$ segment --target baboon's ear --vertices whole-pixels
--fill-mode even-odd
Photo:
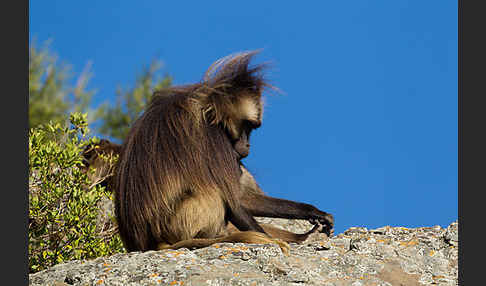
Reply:
[[[200,89],[196,92],[203,103],[203,114],[205,119],[212,124],[222,124],[228,131],[233,139],[238,138],[241,131],[242,122],[246,120],[251,122],[255,126],[259,126],[261,122],[263,110],[261,95],[264,88],[269,86],[265,81],[261,72],[265,66],[262,64],[249,67],[250,61],[259,51],[250,51],[228,56],[213,63],[206,73]]]

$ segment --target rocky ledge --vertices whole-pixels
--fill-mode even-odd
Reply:
[[[285,256],[277,245],[256,245],[223,243],[192,251],[186,249],[127,253],[85,261],[73,261],[55,266],[43,271],[29,275],[29,285],[225,285],[408,285],[458,285],[458,223],[454,222],[445,229],[439,226],[414,228],[394,227],[387,226],[376,229],[354,227],[329,239],[323,234],[315,235],[302,244],[291,244],[290,256]],[[304,232],[311,226],[305,221],[274,219],[258,219],[263,222],[270,223],[295,232]]]

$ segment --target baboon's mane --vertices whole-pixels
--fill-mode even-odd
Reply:
[[[116,200],[115,208],[120,233],[128,251],[153,249],[158,242],[157,239],[170,232],[167,228],[171,216],[180,206],[183,199],[196,193],[212,197],[218,192],[227,204],[233,205],[238,198],[231,196],[233,190],[239,187],[239,172],[238,160],[225,130],[233,128],[234,104],[243,94],[259,102],[262,90],[266,85],[260,72],[264,65],[248,66],[251,59],[257,52],[246,52],[227,57],[214,63],[208,70],[200,83],[173,87],[156,92],[147,109],[133,125],[129,134],[122,147],[122,152],[119,159],[115,181]],[[168,242],[176,238],[164,237]]]

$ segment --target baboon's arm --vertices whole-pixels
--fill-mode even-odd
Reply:
[[[265,231],[258,223],[248,210],[243,206],[233,206],[229,212],[228,215],[229,220],[238,230],[243,231],[255,231],[260,232],[265,234]]]
[[[241,202],[243,207],[253,216],[280,218],[293,219],[306,219],[312,222],[318,222],[324,226],[324,232],[329,235],[334,224],[334,220],[331,214],[324,212],[309,204],[296,202],[288,200],[275,198],[260,194],[252,193],[244,193]]]

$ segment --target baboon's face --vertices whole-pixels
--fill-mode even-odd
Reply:
[[[241,126],[240,131],[240,135],[238,138],[233,141],[233,147],[237,154],[239,159],[243,159],[249,155],[250,145],[250,141],[249,143],[251,133],[253,130],[259,127],[260,123],[257,123],[246,120],[244,120]]]
[[[233,122],[234,123],[233,128],[229,128],[228,135],[233,145],[234,150],[237,154],[239,159],[245,158],[249,155],[250,145],[250,136],[252,131],[260,126],[261,124],[263,109],[263,105],[260,94],[243,94],[239,99],[235,105],[236,110]]]
[[[98,156],[103,153],[107,154],[110,153],[118,154],[118,148],[120,148],[120,145],[115,144],[110,142],[110,141],[103,139],[97,144],[89,145],[85,148],[85,149],[82,154],[83,158],[83,162],[86,168],[89,168],[89,166],[95,165],[97,160],[101,160]]]

